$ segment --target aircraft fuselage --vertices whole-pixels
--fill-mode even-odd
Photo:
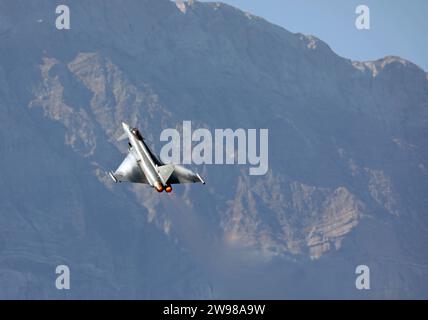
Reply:
[[[171,187],[167,185],[161,176],[158,171],[158,167],[154,161],[147,147],[142,138],[139,134],[135,129],[131,129],[127,124],[123,123],[122,125],[124,130],[128,135],[129,142],[131,147],[131,151],[134,155],[137,161],[139,167],[145,175],[150,185],[156,189],[157,191],[162,192],[163,190]]]

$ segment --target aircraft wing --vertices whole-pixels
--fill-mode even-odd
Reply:
[[[201,183],[205,184],[205,181],[201,178],[199,174],[193,172],[179,165],[174,165],[174,170],[170,176],[168,180],[168,183],[173,184],[194,183]]]
[[[132,152],[129,152],[127,156],[117,170],[112,174],[110,174],[120,182],[125,181],[136,183],[140,183],[149,184],[146,177],[138,165],[136,160]]]

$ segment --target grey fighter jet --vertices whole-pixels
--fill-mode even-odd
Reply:
[[[110,177],[116,182],[128,181],[126,182],[148,184],[154,188],[159,192],[165,191],[169,194],[172,190],[171,184],[190,183],[205,183],[199,174],[193,172],[177,164],[165,164],[156,157],[144,141],[144,139],[137,128],[131,128],[126,123],[122,123],[124,133],[118,140],[128,139],[129,152],[126,158],[115,172],[109,172]]]

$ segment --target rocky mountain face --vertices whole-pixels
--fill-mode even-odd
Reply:
[[[186,3],[179,6],[167,0],[87,1],[61,1],[71,8],[71,31],[55,29],[55,1],[0,0],[0,217],[0,298],[318,298],[428,298],[428,212],[428,76],[420,67],[395,56],[372,62],[354,62],[338,56],[323,42],[311,36],[293,34],[262,19],[220,3]],[[157,152],[163,146],[158,137],[163,128],[180,128],[183,120],[191,120],[194,128],[269,128],[269,170],[265,176],[250,176],[246,165],[204,165],[191,167],[203,175],[208,185],[177,186],[172,195],[160,194],[145,186],[113,183],[104,172],[116,168],[126,153],[126,144],[117,142],[121,120],[138,126]],[[371,290],[360,291],[355,288],[355,267],[362,264],[371,267]],[[55,289],[55,266],[66,263],[71,269],[71,290]]]

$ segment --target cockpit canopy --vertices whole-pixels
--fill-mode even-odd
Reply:
[[[137,128],[133,128],[131,131],[137,138],[138,140],[143,141],[143,139],[138,129]]]

